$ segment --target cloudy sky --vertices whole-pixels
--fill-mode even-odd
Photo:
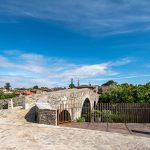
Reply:
[[[65,86],[69,86],[70,78],[74,78],[75,84],[79,78],[82,85],[90,82],[93,84],[102,84],[108,80],[112,79],[120,83],[127,82],[135,84],[150,82],[150,0],[67,0],[16,0],[0,0],[0,86],[4,86],[5,82],[10,82],[13,87],[31,87],[35,85],[52,87]]]

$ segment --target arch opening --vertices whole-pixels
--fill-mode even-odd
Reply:
[[[71,122],[71,117],[70,113],[66,110],[62,110],[59,115],[59,124],[70,122]]]
[[[85,119],[83,120],[86,122],[91,122],[91,104],[89,99],[87,98],[86,98],[83,104],[82,108],[81,117]]]

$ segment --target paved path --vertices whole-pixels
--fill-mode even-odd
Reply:
[[[26,122],[23,116],[27,113],[23,110],[17,110],[9,111],[11,110],[6,110],[4,111],[0,111],[0,150],[78,150],[128,150],[126,149],[133,150],[150,150],[150,138],[136,136],[119,134],[117,133],[112,133],[90,130],[78,129],[74,128],[62,127],[58,127],[52,126],[42,125],[31,123]]]

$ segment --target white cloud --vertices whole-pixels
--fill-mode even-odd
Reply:
[[[115,67],[129,64],[129,63],[133,62],[133,59],[131,58],[124,58],[113,62],[111,61],[104,63],[98,64],[82,65],[74,65],[72,69],[72,67],[64,67],[64,70],[62,67],[61,74],[59,71],[57,74],[57,71],[50,74],[49,76],[50,78],[54,78],[59,80],[61,78],[66,81],[70,79],[70,78],[74,78],[76,81],[78,78],[81,79],[95,78],[96,77],[105,75],[106,76],[112,76],[117,75],[120,73],[117,71],[115,71],[111,68]]]
[[[120,60],[112,62],[110,61],[105,63],[89,64],[79,64],[69,63],[66,61],[60,58],[50,57],[38,54],[32,53],[25,53],[20,51],[20,53],[9,53],[6,55],[0,56],[0,76],[1,80],[0,81],[0,85],[2,85],[6,82],[10,82],[15,86],[19,86],[30,87],[36,84],[40,86],[49,86],[47,87],[63,85],[61,86],[67,85],[69,81],[70,83],[70,79],[73,78],[76,80],[79,78],[83,80],[85,80],[91,78],[96,78],[100,76],[113,76],[119,74],[118,71],[113,70],[114,65],[115,66],[119,66],[128,64],[132,62],[132,60],[128,58],[124,58]]]
[[[95,64],[93,65],[83,65],[77,66],[79,65],[75,66],[77,67],[71,68],[70,67],[66,69],[65,67],[63,71],[63,72],[57,74],[57,72],[54,76],[54,74],[50,74],[50,76],[48,77],[53,78],[57,78],[55,79],[61,78],[65,80],[67,80],[71,78],[78,79],[78,78],[83,79],[89,78],[90,77],[94,77],[100,75],[104,75],[113,74],[113,70],[112,72],[107,64]]]
[[[25,53],[23,54],[22,55],[21,53],[20,58],[22,61],[26,61],[26,62],[34,64],[43,62],[45,58],[41,55],[37,54],[32,54],[34,53],[29,54]]]
[[[149,25],[150,27],[150,9],[149,11],[150,4],[150,0],[114,0],[67,0],[40,0],[32,1],[28,0],[24,1],[25,0],[17,0],[9,1],[11,0],[6,0],[0,3],[0,14],[11,15],[12,19],[12,15],[19,16],[33,17],[35,18],[53,21],[58,21],[62,22],[66,26],[79,30],[83,30],[87,32],[87,31],[95,35],[95,34],[99,35],[122,34],[132,32],[142,31],[146,30],[150,30]]]
[[[48,80],[44,78],[29,77],[25,76],[13,75],[0,75],[0,85],[3,86],[5,86],[3,85],[7,82],[10,82],[13,87],[28,87],[26,88],[33,87],[35,85],[41,86],[45,86],[50,87],[55,85],[57,83]]]
[[[30,57],[26,58],[28,57],[25,58],[25,56],[28,54],[23,54],[25,55],[20,55],[18,58],[16,54],[16,58],[14,59],[9,58],[11,59],[9,59],[3,56],[0,56],[0,63],[1,61],[0,66],[2,68],[9,68],[7,69],[12,68],[21,70],[25,70],[30,72],[39,73],[43,72],[47,70],[47,68],[46,68],[39,63],[38,62],[38,58],[40,62],[40,60],[38,54],[36,58],[36,53],[33,58],[33,59]],[[31,56],[33,55],[29,54],[27,55]]]
[[[113,77],[109,78],[111,77],[107,78],[108,77],[104,78],[100,78],[90,79],[92,81],[102,81],[115,80],[129,79],[138,78],[139,78],[143,77],[141,78],[146,77],[150,77],[150,74],[142,74],[140,75],[133,75],[123,76],[117,77]]]
[[[112,62],[109,63],[110,66],[119,66],[128,64],[134,61],[136,61],[132,58],[128,58],[130,57],[126,58],[125,58]]]

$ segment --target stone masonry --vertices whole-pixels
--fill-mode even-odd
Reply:
[[[99,95],[89,89],[67,89],[65,90],[52,92],[44,94],[36,94],[31,96],[27,96],[25,99],[25,104],[27,107],[27,109],[31,109],[32,107],[36,106],[36,110],[37,120],[38,123],[47,124],[57,125],[57,119],[59,115],[57,110],[59,110],[60,106],[61,105],[65,105],[66,108],[64,109],[66,110],[70,113],[71,119],[71,120],[75,120],[77,118],[81,116],[82,107],[81,109],[75,110],[74,108],[70,108],[66,105],[72,105],[72,106],[78,103],[82,104],[80,105],[82,106],[85,100],[88,99],[89,99],[91,107],[92,109],[94,105],[94,102],[97,102],[99,97]]]
[[[37,107],[36,108],[36,122],[38,122],[40,124],[44,124],[57,125],[57,111],[56,110],[52,110],[46,109],[42,110]]]
[[[19,97],[10,98],[8,99],[0,100],[0,109],[8,109],[9,103],[11,100],[12,100],[14,108],[15,107],[20,106],[24,106],[25,102],[25,96],[21,96]]]
[[[65,105],[65,112],[66,110],[69,114],[71,118],[71,120],[75,120],[77,118],[81,116],[82,107],[86,99],[87,99],[91,102],[90,103],[92,109],[94,106],[94,102],[97,102],[99,97],[99,95],[89,89],[65,89],[67,90],[56,91],[47,93],[30,95],[31,96],[25,96],[13,98],[12,100],[10,99],[5,100],[1,101],[3,103],[0,103],[0,109],[2,109],[9,106],[11,101],[13,101],[13,105],[14,107],[19,106],[24,106],[22,107],[29,111],[27,115],[26,114],[27,119],[29,117],[30,119],[28,120],[33,120],[30,118],[35,118],[38,123],[42,124],[46,124],[57,125],[58,118],[61,112],[60,111],[60,105]],[[80,104],[81,108],[79,109],[75,109],[73,106],[77,105],[75,104]],[[72,106],[71,108],[68,106]]]

